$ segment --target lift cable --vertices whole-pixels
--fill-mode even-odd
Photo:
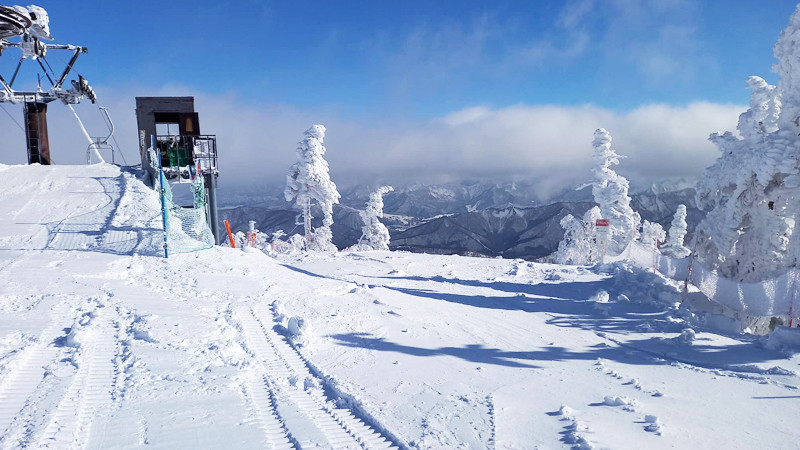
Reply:
[[[2,104],[0,104],[0,107],[19,128],[24,132],[25,130],[23,126],[10,114]]]

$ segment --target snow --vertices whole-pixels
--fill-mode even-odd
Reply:
[[[678,307],[681,292],[668,279],[618,263],[593,269],[509,260],[380,251],[276,255],[218,247],[163,259],[158,196],[130,174],[106,163],[87,166],[0,166],[0,432],[1,447],[303,448],[627,448],[784,448],[797,434],[799,357],[794,330],[780,328],[781,341],[707,328],[696,313]]]

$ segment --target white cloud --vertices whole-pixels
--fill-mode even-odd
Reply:
[[[594,106],[517,105],[504,108],[473,107],[460,110],[430,121],[369,123],[341,118],[331,111],[301,109],[284,105],[251,105],[232,95],[195,94],[202,132],[218,136],[222,183],[233,185],[260,184],[282,184],[287,169],[295,158],[294,150],[304,130],[314,123],[324,123],[328,129],[326,143],[333,181],[341,185],[378,179],[399,185],[418,179],[452,179],[482,177],[523,177],[536,180],[543,194],[591,179],[592,133],[598,126],[608,129],[614,137],[614,148],[626,156],[618,170],[633,180],[645,181],[674,176],[697,177],[718,155],[716,148],[706,140],[711,131],[735,130],[737,118],[746,106],[696,103],[680,107],[655,104],[620,113]],[[63,105],[53,103],[49,111],[52,156],[57,163],[84,163],[87,145],[71,114]],[[117,126],[117,138],[128,161],[138,159],[134,101],[132,96],[106,99]],[[3,114],[0,118],[0,130],[3,134],[0,163],[25,163],[24,139],[20,130]],[[92,135],[102,135],[105,129],[94,107],[87,104],[79,108]],[[186,88],[166,87],[151,91],[143,90],[141,95],[192,95]]]
[[[566,3],[555,21],[555,32],[521,45],[504,63],[509,66],[528,65],[539,67],[556,64],[570,64],[590,52],[601,55],[606,62],[615,66],[628,65],[644,77],[644,81],[654,86],[667,80],[674,82],[693,78],[705,68],[714,64],[713,55],[700,55],[697,33],[697,6],[685,0],[609,0],[601,2],[594,0],[574,0]]]
[[[619,170],[635,180],[645,182],[667,177],[697,177],[718,155],[716,148],[706,139],[711,132],[722,130],[734,130],[738,114],[744,110],[743,106],[694,103],[683,107],[650,105],[622,114],[598,107],[527,106],[522,105],[492,110],[484,107],[461,110],[429,123],[352,129],[357,135],[341,136],[347,143],[345,152],[339,153],[331,142],[329,157],[332,169],[351,178],[364,175],[372,171],[385,177],[405,178],[425,175],[442,178],[511,176],[534,178],[545,190],[561,188],[591,179],[592,134],[596,128],[604,127],[612,133],[616,150],[627,156]],[[328,127],[332,142],[337,139],[335,127]]]
[[[560,12],[556,23],[561,27],[570,29],[578,27],[588,14],[589,16],[596,4],[596,0],[573,0],[568,2]]]

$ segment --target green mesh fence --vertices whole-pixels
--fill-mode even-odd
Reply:
[[[215,240],[206,218],[205,190],[202,176],[198,174],[192,182],[193,198],[193,208],[186,208],[174,203],[172,191],[168,182],[164,182],[164,206],[166,210],[166,240],[169,253],[185,253],[208,249],[214,246]]]

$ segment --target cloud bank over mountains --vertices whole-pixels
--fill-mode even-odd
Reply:
[[[369,121],[343,118],[331,111],[306,109],[285,105],[255,105],[233,95],[195,94],[202,133],[218,135],[222,183],[239,186],[283,183],[286,171],[294,161],[294,150],[304,130],[314,123],[324,123],[328,130],[325,143],[333,180],[341,186],[361,182],[370,183],[379,181],[400,184],[418,181],[453,181],[468,178],[531,178],[544,195],[591,179],[592,134],[596,128],[605,127],[614,137],[613,147],[625,157],[618,170],[636,183],[668,177],[697,177],[719,154],[707,138],[711,132],[735,129],[738,116],[746,106],[700,102],[682,106],[652,104],[621,113],[597,106],[516,105],[498,108],[479,106],[458,110],[437,119],[414,121]],[[86,160],[86,143],[72,114],[63,105],[53,104],[49,113],[52,154],[56,163],[81,164]],[[107,96],[105,104],[109,105],[117,128],[117,139],[128,162],[132,163],[138,159],[134,102],[131,96]],[[5,137],[0,148],[0,162],[18,164],[25,163],[24,134],[5,114],[0,120],[0,129]],[[80,105],[79,111],[92,135],[105,135],[100,116],[92,105]],[[138,95],[193,95],[188,89],[177,86],[146,92]],[[21,116],[11,106],[8,113]]]

